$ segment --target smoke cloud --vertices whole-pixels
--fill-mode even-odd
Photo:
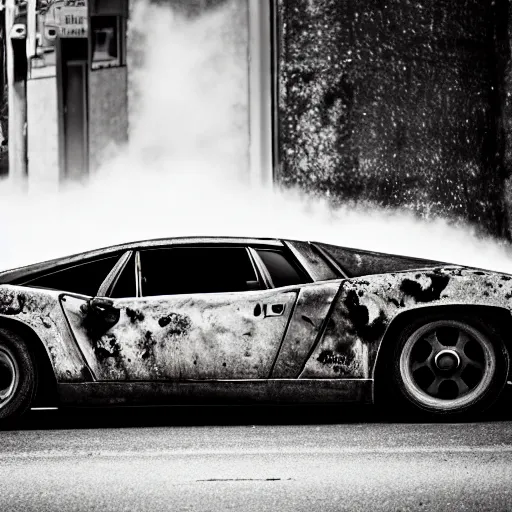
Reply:
[[[409,212],[379,209],[369,205],[345,205],[333,210],[327,200],[310,197],[301,191],[257,188],[248,186],[248,129],[247,34],[243,24],[247,14],[242,2],[233,0],[195,19],[171,12],[169,8],[137,2],[132,13],[132,73],[130,77],[131,120],[130,143],[84,183],[68,184],[58,191],[35,189],[23,192],[6,181],[0,185],[0,270],[113,244],[159,237],[216,235],[225,236],[275,237],[321,241],[345,246],[428,258],[503,271],[512,273],[511,248],[505,243],[479,236],[476,229],[441,219],[420,220]]]

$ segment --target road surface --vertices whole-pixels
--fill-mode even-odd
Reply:
[[[263,511],[452,510],[499,511],[512,510],[512,421],[508,419],[469,423],[391,423],[370,415],[341,415],[312,408],[281,409],[243,410],[224,408],[176,408],[150,411],[34,413],[16,430],[0,432],[0,510],[5,511],[176,511]]]

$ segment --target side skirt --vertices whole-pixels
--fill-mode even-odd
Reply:
[[[215,404],[290,403],[302,404],[323,403],[372,403],[373,379],[274,379],[264,380],[259,380],[142,382],[104,382],[82,383],[58,383],[58,393],[60,405],[87,406],[140,405]]]

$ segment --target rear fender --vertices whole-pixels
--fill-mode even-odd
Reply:
[[[300,375],[301,378],[373,378],[378,351],[385,335],[394,319],[405,312],[412,311],[422,314],[436,307],[457,306],[461,308],[475,306],[500,309],[509,315],[512,304],[512,277],[479,270],[456,267],[448,267],[420,271],[395,273],[370,276],[344,281],[323,333]]]

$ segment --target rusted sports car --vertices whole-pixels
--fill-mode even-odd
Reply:
[[[32,406],[153,405],[192,403],[309,403],[376,402],[395,404],[434,414],[457,414],[486,409],[498,396],[507,382],[512,324],[512,277],[504,274],[406,257],[367,252],[319,243],[269,239],[214,238],[180,238],[132,243],[71,256],[0,273],[0,420],[14,419]]]

